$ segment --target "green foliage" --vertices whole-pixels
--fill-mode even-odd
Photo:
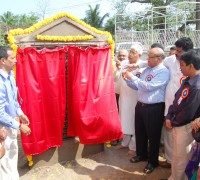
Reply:
[[[6,37],[4,31],[0,29],[0,45],[3,46],[8,46],[9,43],[8,42],[6,39]]]
[[[104,30],[110,32],[114,39],[115,29],[115,21],[114,17],[112,17],[108,19],[104,26]]]
[[[146,0],[132,0],[131,2],[151,3],[151,5],[152,5],[150,9],[146,8],[146,10],[142,12],[136,13],[129,15],[125,15],[125,12],[123,17],[119,15],[117,16],[122,19],[120,21],[118,18],[116,26],[121,28],[122,29],[130,30],[130,29],[138,31],[147,31],[153,29],[163,29],[168,28],[177,30],[177,27],[181,32],[185,31],[185,29],[191,28],[191,24],[193,28],[194,28],[196,24],[196,29],[200,29],[200,21],[195,20],[200,18],[200,11],[199,14],[199,18],[197,17],[197,13],[194,10],[198,8],[196,7],[195,9],[195,4],[191,3],[190,5],[182,1],[184,0],[150,0],[152,1]],[[114,7],[117,8],[117,12],[121,12],[120,1],[122,5],[122,2],[119,0],[113,0],[114,4],[115,3]],[[176,9],[169,8],[172,3],[174,8]]]
[[[125,10],[127,6],[130,2],[130,0],[112,0],[112,6],[114,10],[115,10],[117,14],[121,14],[125,13]]]
[[[17,20],[17,18],[12,12],[8,11],[4,13],[2,13],[4,14],[0,16],[0,22],[2,25],[9,26],[14,26],[16,24]]]
[[[82,20],[84,21],[92,26],[97,28],[99,29],[103,28],[103,23],[105,19],[105,18],[109,17],[109,13],[104,14],[101,18],[100,14],[100,10],[99,12],[100,5],[98,4],[94,7],[96,8],[92,8],[91,4],[90,6],[89,4],[89,10],[86,11],[86,17]]]
[[[22,14],[18,15],[14,15],[12,12],[8,11],[6,12],[1,15],[0,16],[0,24],[7,27],[18,26],[30,26],[36,23],[37,21],[38,23],[39,17],[37,16],[33,13],[29,14],[31,15]]]
[[[30,26],[38,22],[39,18],[38,16],[33,13],[32,14],[28,16],[25,14],[17,15],[18,23],[19,26]]]
[[[36,23],[39,19],[39,17],[32,13],[31,15],[22,14],[20,15],[15,15],[11,12],[8,11],[0,15],[0,45],[6,45],[10,44],[8,42],[5,34],[7,30],[12,29],[18,27],[25,27],[30,26]]]

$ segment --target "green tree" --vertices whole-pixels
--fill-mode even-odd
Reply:
[[[115,10],[117,14],[121,14],[125,13],[125,11],[127,6],[130,2],[130,0],[112,0],[112,6],[114,10]]]
[[[5,32],[4,31],[0,29],[0,45],[3,46],[7,46],[8,45],[8,41],[6,39]]]
[[[164,29],[165,27],[165,20],[164,16],[168,13],[168,17],[170,20],[170,13],[172,14],[175,12],[167,12],[166,7],[172,3],[176,3],[183,2],[183,0],[123,0],[125,1],[117,0],[113,0],[113,6],[117,13],[124,13],[126,8],[129,3],[133,3],[138,2],[136,3],[150,4],[152,8],[153,7],[161,7],[157,9],[154,9],[155,11],[153,15],[153,17],[154,16],[152,24],[156,24],[155,25],[154,29]],[[196,4],[196,13],[192,12],[188,16],[188,21],[181,24],[180,24],[178,29],[183,32],[186,27],[186,25],[195,24],[196,26],[196,30],[200,30],[200,5],[198,4]],[[151,13],[147,11],[145,16],[147,17],[152,15]],[[191,0],[195,2],[200,2],[200,0]],[[180,19],[184,17],[183,16],[181,17],[179,16]],[[137,27],[138,27],[138,24],[135,23]]]
[[[89,4],[89,10],[86,11],[86,17],[82,20],[94,27],[102,29],[100,28],[103,28],[103,24],[105,19],[108,17],[109,17],[109,13],[104,14],[101,18],[100,14],[100,10],[99,12],[100,5],[98,4],[94,7],[96,8],[92,8],[91,4],[90,6]]]
[[[108,19],[104,26],[104,30],[110,32],[114,39],[115,29],[115,19],[116,18],[112,17]]]
[[[4,13],[2,14],[4,15],[0,15],[0,24],[7,27],[20,26],[30,26],[36,23],[37,21],[38,23],[39,17],[37,16],[33,13],[31,13],[31,15],[22,14],[18,15],[14,15],[12,12],[8,11]]]
[[[29,14],[29,16],[25,14],[17,15],[17,21],[18,21],[17,25],[20,26],[30,26],[36,23],[37,21],[38,23],[39,17],[33,13],[32,12],[30,16]]]
[[[38,22],[39,19],[40,18],[33,13],[30,13],[30,15],[23,14],[19,15],[14,15],[12,12],[8,11],[0,15],[0,45],[8,45],[7,39],[6,36],[7,32],[8,34],[9,29],[11,29],[19,27],[25,27],[30,26]]]
[[[14,26],[17,20],[17,18],[12,12],[8,11],[4,13],[2,13],[4,14],[0,16],[0,24],[6,26]]]

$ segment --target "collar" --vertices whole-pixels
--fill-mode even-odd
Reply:
[[[154,71],[158,69],[164,65],[161,63],[160,64],[152,68],[150,67],[152,71]]]
[[[11,70],[8,74],[2,69],[0,69],[0,75],[6,79],[10,76],[13,76],[14,74]]]
[[[199,78],[200,80],[200,74],[197,75],[190,79],[189,77],[187,78],[186,79],[186,80],[190,85],[194,85],[198,80]]]

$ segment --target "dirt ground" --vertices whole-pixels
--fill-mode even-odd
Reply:
[[[114,145],[110,148],[105,147],[104,152],[89,156],[86,158],[82,158],[78,160],[74,161],[69,161],[55,164],[51,166],[45,166],[32,169],[27,168],[25,157],[19,157],[20,164],[19,165],[20,180],[80,180],[152,180],[167,179],[170,174],[170,169],[166,169],[159,167],[155,169],[153,173],[147,175],[142,172],[147,162],[141,162],[134,164],[129,162],[131,157],[127,153],[128,149],[122,149],[118,150]],[[162,153],[162,147],[161,150]]]

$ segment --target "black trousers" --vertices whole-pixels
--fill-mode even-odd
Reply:
[[[160,146],[161,130],[163,125],[164,119],[164,112],[165,104],[163,103],[149,104],[145,104],[138,102],[135,109],[135,124],[136,144],[136,151],[137,155],[142,157],[143,158],[148,158],[148,162],[156,166],[158,165],[159,147]]]

